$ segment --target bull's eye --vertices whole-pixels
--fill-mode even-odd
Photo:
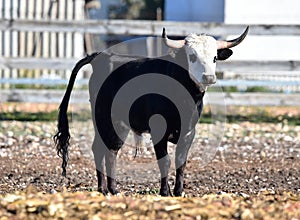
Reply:
[[[190,54],[189,56],[190,62],[194,63],[195,61],[196,63],[197,58],[195,54]]]
[[[213,60],[213,61],[215,64],[217,60],[217,56],[215,56]]]

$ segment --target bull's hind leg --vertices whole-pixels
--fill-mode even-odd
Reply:
[[[109,150],[106,154],[105,158],[106,162],[107,183],[108,189],[111,194],[115,195],[118,193],[116,179],[116,159],[118,151],[118,149],[116,150]]]
[[[118,193],[117,187],[116,176],[116,163],[117,156],[119,149],[123,146],[124,142],[129,132],[128,128],[118,123],[114,126],[118,135],[117,135],[113,133],[111,136],[111,142],[107,151],[106,149],[105,160],[107,179],[107,186],[110,193],[114,195]]]
[[[119,150],[122,146],[128,134],[129,129],[121,126],[115,125],[117,135],[114,130],[108,128],[104,135],[102,138],[96,129],[96,133],[93,145],[93,150],[95,161],[97,173],[98,183],[98,191],[105,195],[109,192],[114,195],[118,193],[117,189],[116,178],[116,160],[117,154]],[[104,157],[105,159],[105,164],[107,180],[107,186],[106,184],[104,170]]]
[[[167,150],[167,140],[161,140],[160,142],[154,145],[155,153],[156,153],[156,157],[158,161],[158,165],[160,170],[161,176],[161,182],[160,195],[163,196],[171,196],[171,193],[170,188],[168,182],[168,174],[171,162]]]
[[[192,130],[189,134],[185,136],[184,140],[177,143],[175,159],[176,173],[176,180],[174,190],[174,196],[181,196],[183,191],[183,187],[184,169],[185,169],[188,152],[192,143],[195,134],[195,130]]]
[[[102,146],[99,138],[96,134],[92,147],[92,151],[93,151],[96,168],[97,177],[98,183],[98,191],[103,194],[106,195],[108,192],[104,172],[104,161],[105,149],[99,149],[99,147],[103,146],[103,143]]]

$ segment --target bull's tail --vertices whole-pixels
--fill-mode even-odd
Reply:
[[[63,171],[61,175],[66,176],[66,169],[68,158],[68,149],[70,137],[69,128],[68,118],[67,115],[67,111],[70,98],[71,92],[73,88],[76,77],[79,70],[85,65],[90,63],[99,53],[94,53],[90,55],[89,55],[77,62],[75,66],[72,71],[72,72],[66,91],[59,108],[58,121],[58,126],[57,124],[58,131],[53,138],[54,140],[57,151],[57,155],[62,158],[63,162],[62,163],[62,167]]]

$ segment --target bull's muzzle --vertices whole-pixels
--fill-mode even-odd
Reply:
[[[216,79],[217,79],[215,75],[203,75],[202,78],[204,84],[215,84],[216,83]]]

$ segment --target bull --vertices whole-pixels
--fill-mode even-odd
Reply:
[[[207,87],[215,83],[217,79],[215,72],[217,61],[225,60],[233,54],[231,48],[241,43],[247,35],[249,27],[237,38],[227,41],[217,40],[210,36],[204,35],[189,34],[184,40],[173,40],[168,38],[165,30],[163,28],[162,39],[167,47],[171,48],[175,52],[157,58],[137,57],[106,52],[95,53],[87,56],[79,61],[74,67],[64,96],[59,108],[58,123],[58,131],[54,137],[58,155],[62,157],[62,175],[66,176],[66,167],[68,159],[68,149],[70,137],[67,113],[68,104],[77,73],[82,66],[91,63],[93,67],[98,66],[97,72],[92,73],[89,83],[89,89],[93,123],[95,131],[95,136],[92,148],[94,154],[98,184],[98,191],[104,194],[110,193],[114,195],[118,193],[116,181],[116,158],[119,150],[124,143],[124,139],[127,135],[130,129],[139,135],[146,132],[150,133],[154,144],[154,148],[161,176],[160,183],[160,195],[165,196],[172,195],[168,182],[168,173],[171,162],[167,150],[167,141],[177,144],[175,156],[176,174],[175,186],[173,192],[175,196],[181,196],[183,191],[183,176],[189,149],[192,143],[195,133],[195,126],[201,114],[203,107],[203,99]],[[140,76],[144,76],[149,73],[157,73],[175,80],[183,86],[192,98],[192,103],[181,99],[180,95],[176,98],[183,102],[190,114],[183,124],[178,111],[170,101],[161,95],[152,93],[143,95],[135,102],[130,110],[129,121],[112,113],[113,101],[121,86],[132,79]],[[149,122],[152,116],[157,114],[161,115],[166,120],[166,128],[162,136],[158,135],[155,129],[159,129],[159,126],[151,126]],[[176,92],[169,85],[163,85],[168,90],[176,96]],[[98,86],[103,74],[106,78],[100,87]],[[106,179],[104,169],[104,163],[106,168]],[[118,108],[123,108],[121,103]],[[156,83],[150,83],[150,87]]]

